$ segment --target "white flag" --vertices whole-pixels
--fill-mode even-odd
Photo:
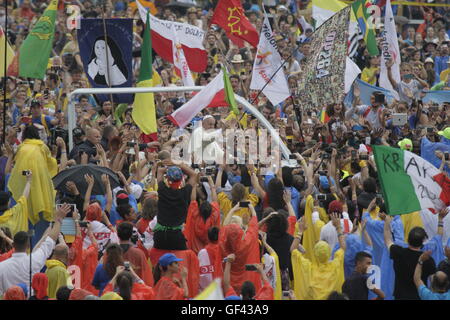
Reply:
[[[181,76],[182,80],[184,86],[195,86],[187,61],[185,57],[184,52],[182,46],[174,29],[176,26],[172,26],[173,33],[172,44],[172,48],[174,65],[178,70]]]
[[[353,83],[358,76],[361,72],[361,71],[356,63],[347,56],[346,59],[345,81],[345,91],[343,92],[347,93],[349,92]]]
[[[283,101],[290,96],[290,93],[288,85],[284,72],[280,67],[282,64],[282,60],[277,47],[269,21],[266,14],[262,28],[256,56],[253,69],[250,89],[259,90],[263,89],[262,91],[272,104],[276,105]]]
[[[387,0],[386,5],[386,9],[384,25],[384,30],[381,34],[382,38],[381,48],[382,46],[381,62],[379,83],[381,87],[390,90],[397,99],[399,99],[398,93],[394,90],[389,80],[388,75],[386,64],[391,58],[395,61],[391,69],[392,75],[394,79],[399,84],[401,80],[400,73],[400,67],[401,59],[395,23],[390,0]]]
[[[224,90],[224,76],[221,70],[220,73],[197,94],[170,115],[168,117],[173,123],[181,128],[183,128],[200,112],[209,105],[219,91]]]

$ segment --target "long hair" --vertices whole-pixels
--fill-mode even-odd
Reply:
[[[267,222],[267,233],[270,234],[274,234],[281,235],[287,232],[288,227],[288,223],[287,219],[284,215],[279,213],[279,214],[272,216]]]
[[[160,265],[158,262],[154,268],[153,273],[154,282],[154,286],[156,286],[157,282],[161,279],[162,275],[162,273],[167,271],[168,268]]]
[[[268,190],[267,190],[269,206],[275,209],[275,210],[284,209],[286,204],[283,198],[284,190],[284,186],[281,180],[277,178],[272,178],[274,179],[271,179],[268,185]]]
[[[128,271],[121,271],[123,272],[119,273],[116,279],[116,285],[118,288],[119,294],[123,299],[124,300],[131,300],[131,296],[133,284],[133,278],[132,274]]]
[[[106,260],[104,264],[103,263],[103,267],[107,273],[111,278],[113,278],[116,272],[116,271],[117,266],[123,265],[124,262],[123,257],[123,251],[121,247],[117,244],[111,244],[107,247],[106,252]]]
[[[144,219],[151,220],[157,215],[158,211],[158,200],[150,198],[149,198],[144,201],[142,209],[142,216]]]
[[[90,64],[94,59],[98,58],[97,57],[95,53],[95,45],[98,41],[102,40],[104,41],[106,37],[106,41],[107,45],[110,49],[112,55],[114,59],[114,64],[112,64],[117,66],[124,76],[124,77],[128,79],[128,70],[122,58],[122,52],[113,39],[108,36],[106,36],[102,35],[102,36],[97,37],[94,42],[94,46],[93,46],[89,62]]]
[[[326,108],[326,113],[331,117],[336,116],[340,118],[342,122],[345,118],[345,108],[342,104],[341,112],[339,114],[335,113],[334,108],[335,104],[333,103],[334,104],[329,104]]]

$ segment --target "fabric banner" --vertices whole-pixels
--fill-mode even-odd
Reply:
[[[90,83],[93,88],[101,88],[132,87],[133,79],[132,59],[133,23],[133,19],[105,19],[107,38],[107,44],[105,49],[105,38],[104,27],[102,19],[81,19],[80,28],[77,35],[80,50],[80,54],[84,69]],[[114,102],[129,103],[133,102],[133,94],[113,94],[113,98]],[[103,101],[110,100],[110,95],[99,94],[95,96],[102,103]]]
[[[421,157],[431,163],[437,168],[441,167],[442,159],[436,156],[436,150],[442,153],[449,152],[450,154],[450,140],[442,137],[440,142],[432,142],[425,137],[423,137],[421,141]],[[443,169],[450,177],[450,166],[444,165]]]
[[[378,169],[377,171],[386,205],[388,215],[393,215],[406,214],[424,209],[433,209],[438,210],[442,209],[445,204],[446,195],[450,187],[440,183],[443,174],[429,162],[414,153],[396,148],[384,146],[372,145],[375,161]]]
[[[223,71],[219,71],[221,72],[206,86],[192,98],[175,111],[167,118],[173,122],[173,123],[183,129],[194,117],[211,103],[219,91],[224,91],[224,76]]]
[[[282,64],[282,60],[275,40],[273,34],[267,15],[265,14],[256,56],[254,63],[250,88],[256,90],[262,90],[263,94],[267,97],[274,106],[282,102],[290,96],[290,92],[286,78],[282,68],[280,68]]]
[[[440,104],[442,104],[445,102],[450,102],[450,91],[423,91],[427,94],[424,95],[426,96],[422,98],[422,101],[426,103],[432,102]]]
[[[219,0],[214,11],[213,16],[210,23],[220,26],[226,33],[229,39],[241,48],[245,47],[244,40],[254,47],[257,47],[259,40],[258,32],[245,15],[242,5],[240,0]]]
[[[353,85],[354,86],[357,85],[360,90],[360,99],[363,104],[367,105],[371,105],[370,97],[374,92],[378,91],[384,94],[386,99],[388,103],[392,103],[395,98],[391,91],[378,87],[369,84],[357,78]],[[353,91],[353,87],[352,88],[345,97],[344,104],[349,109],[352,105],[354,97]]]
[[[16,76],[27,78],[44,79],[49,59],[52,51],[55,27],[55,21],[57,14],[58,0],[51,0],[48,6],[20,46],[19,52],[9,66],[8,73],[9,76]]]
[[[195,86],[195,84],[190,71],[189,66],[187,61],[181,44],[179,41],[177,34],[174,29],[173,25],[173,33],[172,48],[174,65],[176,68],[176,72],[179,77],[181,77],[184,86]]]
[[[173,36],[173,29],[174,29],[181,44],[189,66],[189,69],[195,72],[204,72],[207,66],[207,58],[208,54],[203,44],[205,33],[202,29],[187,23],[182,23],[159,19],[150,14],[151,33],[153,48],[160,57],[167,61],[174,63],[173,58],[172,46]],[[138,2],[137,1],[140,16],[142,21],[145,22],[147,9]]]
[[[391,91],[398,101],[399,99],[398,93],[393,89],[392,85],[389,80],[388,76],[388,72],[386,64],[391,58],[395,62],[391,68],[392,76],[397,83],[401,83],[400,71],[401,57],[399,48],[396,28],[390,0],[387,0],[386,7],[386,13],[384,23],[384,31],[381,32],[381,36],[382,40],[381,45],[381,53],[380,76],[379,80],[380,86]]]
[[[320,28],[316,30],[312,37],[310,53],[314,53],[308,57],[299,82],[300,97],[303,107],[308,108],[321,107],[333,103],[338,103],[342,102],[344,98],[347,44],[348,36],[347,32],[349,25],[350,11],[350,7],[346,7],[322,24]]]

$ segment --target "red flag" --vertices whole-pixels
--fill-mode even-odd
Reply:
[[[243,43],[237,39],[245,40],[246,41],[256,48],[259,42],[259,36],[257,31],[244,14],[244,10],[240,0],[220,0],[214,12],[211,22],[211,24],[216,24],[225,30],[228,37],[240,47],[243,47]]]

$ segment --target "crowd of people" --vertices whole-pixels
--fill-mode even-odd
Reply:
[[[298,83],[309,56],[313,29],[301,29],[298,19],[304,17],[312,26],[310,0],[263,1],[270,16],[277,46],[285,63],[283,69],[293,96],[276,106],[249,86],[257,50],[249,45],[241,49],[232,43],[221,29],[208,26],[216,2],[205,1],[189,8],[166,7],[165,3],[156,1],[157,18],[192,24],[206,31],[204,45],[208,52],[208,65],[204,73],[193,73],[195,84],[204,86],[218,74],[222,64],[229,69],[231,85],[235,93],[252,102],[277,131],[292,155],[277,167],[265,167],[263,161],[239,163],[234,161],[186,163],[172,157],[177,145],[188,140],[188,132],[199,139],[206,150],[215,141],[203,139],[210,130],[263,129],[260,122],[240,104],[238,117],[227,106],[204,109],[183,132],[168,120],[169,115],[192,97],[191,92],[171,92],[154,94],[158,127],[157,140],[148,139],[132,119],[132,104],[119,104],[112,99],[99,103],[94,95],[74,95],[77,120],[73,133],[74,146],[70,150],[68,140],[68,96],[74,89],[90,87],[78,48],[76,30],[67,30],[68,14],[62,9],[58,10],[54,44],[45,80],[8,77],[5,88],[7,99],[0,102],[0,109],[7,106],[3,141],[0,162],[0,298],[7,300],[181,300],[194,298],[217,279],[224,298],[228,300],[410,299],[450,300],[450,201],[441,208],[391,216],[386,209],[371,145],[390,146],[420,154],[424,141],[450,146],[450,101],[424,103],[421,99],[426,90],[450,91],[449,26],[450,7],[396,6],[398,39],[401,51],[401,82],[395,82],[388,62],[389,80],[400,98],[390,103],[379,91],[371,95],[371,105],[364,105],[355,86],[353,105],[333,104],[306,110],[298,97]],[[79,0],[65,3],[79,5],[83,18],[134,18],[133,58],[134,78],[138,79],[144,26],[134,4],[121,0]],[[47,4],[44,0],[8,1],[8,16],[0,8],[0,21],[14,50],[18,49]],[[380,56],[371,56],[361,40],[354,60],[361,70],[361,80],[379,86]],[[152,66],[164,87],[183,85],[173,65],[156,55]],[[259,32],[263,19],[261,8],[254,2],[243,1],[244,13]],[[450,164],[447,149],[434,150],[439,163],[434,164],[448,178]],[[398,113],[407,114],[407,124],[398,125],[391,119]],[[62,183],[56,183],[54,176],[67,176]],[[409,23],[416,19],[424,19],[421,25]],[[248,159],[250,143],[246,143],[245,154]],[[377,40],[381,43],[380,27]]]

